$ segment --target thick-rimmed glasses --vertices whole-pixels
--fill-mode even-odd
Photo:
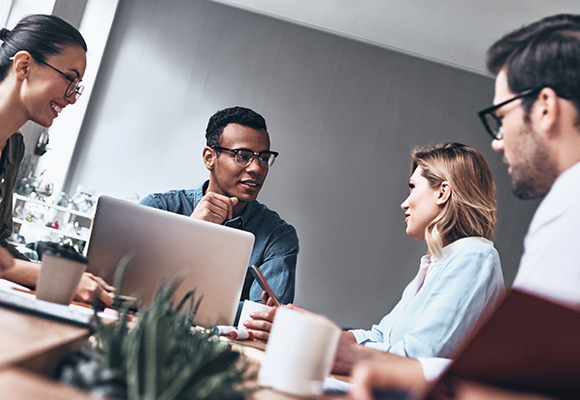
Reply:
[[[503,138],[502,119],[496,115],[496,111],[500,108],[516,100],[539,93],[543,88],[536,88],[534,89],[528,89],[523,91],[511,98],[499,104],[481,110],[478,114],[485,128],[494,140],[500,140]]]
[[[218,146],[211,146],[211,148],[217,151],[227,151],[233,153],[234,160],[239,167],[246,168],[253,162],[254,158],[257,158],[260,166],[263,167],[271,167],[279,153],[274,151],[268,151],[254,152],[251,150],[242,148],[240,149],[231,149]]]
[[[80,84],[81,80],[79,77],[72,78],[68,75],[51,65],[46,62],[42,61],[36,60],[38,62],[49,67],[60,74],[63,78],[70,82],[65,92],[65,97],[70,97],[74,94],[76,100],[80,97],[84,90],[84,86]]]

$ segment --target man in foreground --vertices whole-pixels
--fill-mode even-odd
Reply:
[[[292,302],[294,297],[296,264],[299,247],[295,228],[283,220],[278,214],[256,200],[268,173],[279,153],[270,150],[270,141],[264,118],[252,110],[241,107],[232,107],[217,112],[210,118],[206,131],[206,146],[202,152],[203,161],[210,174],[209,180],[197,189],[185,190],[172,190],[165,193],[150,194],[142,200],[141,204],[211,222],[251,232],[256,237],[249,265],[256,265],[262,272],[278,300],[283,304]],[[262,290],[248,270],[244,284],[240,300],[261,301]]]
[[[573,307],[580,307],[580,259],[577,255],[577,228],[580,223],[580,15],[555,15],[521,28],[503,37],[488,50],[487,61],[488,69],[496,76],[494,105],[480,112],[484,126],[493,138],[492,148],[502,154],[510,175],[513,193],[522,200],[545,197],[536,211],[525,238],[524,251],[513,286]],[[422,362],[424,374],[416,372],[417,360],[396,360],[404,369],[391,368],[388,360],[358,366],[354,373],[352,398],[371,399],[373,390],[388,388],[398,388],[423,391],[429,386],[426,377],[436,377],[441,368],[429,369],[429,360]],[[518,399],[535,399],[542,397],[529,394],[518,394],[497,389],[494,394],[476,388],[471,391],[455,393],[455,398]]]

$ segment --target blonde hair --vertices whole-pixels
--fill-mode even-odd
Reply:
[[[429,148],[417,148],[412,152],[411,169],[411,174],[420,166],[422,171],[422,176],[428,180],[432,188],[438,188],[445,180],[451,188],[451,194],[442,211],[426,228],[425,236],[429,252],[439,258],[442,256],[442,247],[464,237],[475,236],[491,239],[496,223],[497,203],[495,199],[495,185],[490,168],[484,158],[475,148],[458,143],[444,142]]]

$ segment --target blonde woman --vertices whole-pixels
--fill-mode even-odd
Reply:
[[[483,312],[492,305],[505,288],[498,254],[491,241],[496,220],[495,186],[489,166],[481,154],[472,147],[457,143],[443,143],[430,148],[413,150],[410,182],[410,194],[401,206],[405,214],[406,232],[410,238],[426,242],[427,254],[422,257],[418,273],[405,289],[400,301],[391,312],[369,330],[360,329],[343,332],[337,350],[333,372],[349,375],[354,364],[362,360],[376,359],[396,365],[402,358],[450,358],[458,344]],[[275,309],[268,313],[257,313],[247,325],[258,338],[267,339]],[[402,364],[420,370],[421,364]]]
[[[456,347],[484,310],[492,305],[505,288],[498,254],[491,241],[496,220],[495,186],[489,166],[481,154],[472,147],[457,143],[444,143],[425,149],[415,149],[412,154],[411,175],[409,182],[410,194],[401,206],[405,214],[406,232],[410,238],[426,242],[428,250],[426,255],[422,257],[418,273],[405,289],[402,298],[392,311],[369,330],[354,330],[343,333],[335,362],[335,372],[349,373],[354,363],[367,356],[365,347],[413,358],[431,357],[450,358]]]

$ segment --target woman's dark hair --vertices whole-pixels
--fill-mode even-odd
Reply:
[[[39,62],[45,62],[48,57],[59,53],[65,45],[75,45],[80,46],[86,53],[87,49],[86,42],[78,30],[61,18],[51,15],[36,14],[25,17],[11,30],[4,28],[0,29],[0,40],[4,42],[0,47],[0,81],[4,80],[12,63],[11,58],[18,52],[23,50],[28,51],[35,60]]]

